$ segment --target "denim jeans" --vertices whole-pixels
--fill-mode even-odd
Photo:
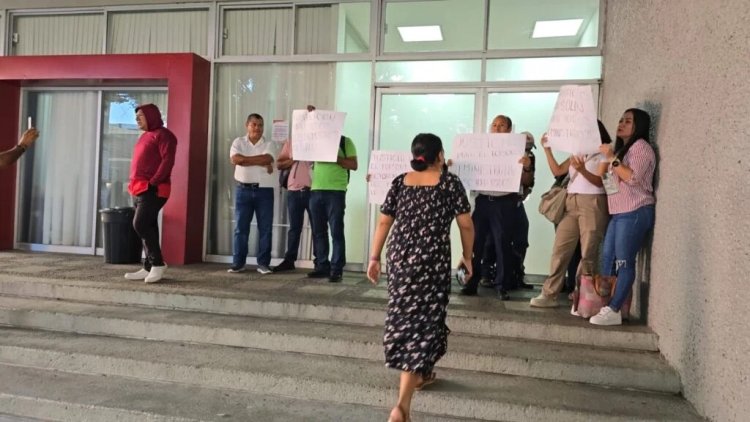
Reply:
[[[133,222],[133,228],[142,240],[145,256],[143,268],[150,272],[151,266],[163,266],[164,263],[160,246],[159,239],[158,214],[168,199],[157,196],[157,192],[155,187],[150,187],[148,191],[144,192],[137,196],[133,197],[135,208],[135,214]]]
[[[310,189],[305,190],[287,191],[287,203],[289,222],[289,227],[287,239],[287,249],[284,258],[285,260],[293,262],[297,260],[301,234],[304,220],[304,214],[306,211],[312,222],[309,205],[310,197]]]
[[[233,267],[241,267],[245,265],[248,252],[248,240],[251,222],[254,214],[256,215],[258,231],[258,244],[257,261],[259,265],[269,266],[271,257],[274,192],[273,188],[252,188],[237,184],[236,188],[235,207],[235,215],[236,225],[234,233],[233,256]]]
[[[329,271],[333,275],[340,275],[346,262],[345,249],[344,223],[346,191],[316,190],[311,192],[310,199],[310,210],[312,221],[314,263],[316,271]],[[332,249],[330,261],[328,257],[329,249],[328,229],[330,225]]]
[[[654,226],[655,212],[655,205],[647,205],[630,212],[613,215],[608,225],[603,244],[601,274],[606,276],[617,275],[617,280],[615,293],[609,305],[614,311],[619,311],[631,291],[635,278],[635,263],[636,255],[643,245],[646,235]]]

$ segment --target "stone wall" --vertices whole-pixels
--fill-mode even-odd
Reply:
[[[659,336],[661,352],[681,374],[685,395],[703,415],[714,421],[746,421],[750,416],[750,275],[750,117],[750,2],[742,0],[607,0],[602,112],[603,120],[613,135],[619,118],[626,108],[638,106],[652,112],[655,123],[654,135],[659,157],[656,222],[646,286],[648,290],[648,323]]]

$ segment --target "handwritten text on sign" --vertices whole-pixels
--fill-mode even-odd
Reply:
[[[566,85],[561,87],[550,122],[547,134],[548,138],[548,144],[552,149],[578,155],[596,153],[601,143],[591,89],[589,86]]]
[[[410,163],[412,156],[411,152],[399,151],[372,151],[371,154],[368,172],[370,179],[368,186],[369,194],[369,202],[372,204],[382,204],[392,184],[393,179],[401,174],[412,170]]]
[[[522,164],[518,162],[524,154],[526,138],[524,134],[504,134],[463,134],[455,136],[453,144],[453,164],[451,170],[459,176],[467,190],[474,190],[500,192],[519,192],[522,169]]]
[[[336,162],[338,154],[340,137],[342,133],[346,113],[323,110],[315,110],[311,112],[304,110],[294,110],[292,121],[292,153],[295,160],[308,161]]]

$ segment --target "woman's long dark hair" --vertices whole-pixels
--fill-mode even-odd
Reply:
[[[649,114],[643,110],[635,108],[630,108],[625,111],[625,113],[630,112],[633,116],[634,131],[629,139],[616,138],[615,147],[615,154],[618,159],[622,160],[635,141],[642,139],[649,143],[650,119]]]
[[[413,157],[411,161],[411,167],[416,171],[423,171],[436,162],[440,154],[443,150],[442,141],[438,136],[430,133],[421,133],[416,135],[411,145],[411,150]]]
[[[600,135],[600,139],[602,144],[611,144],[612,140],[611,137],[606,129],[604,125],[601,121],[597,119],[598,127]]]

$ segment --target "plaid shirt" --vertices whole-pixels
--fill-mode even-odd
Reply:
[[[609,214],[619,214],[633,211],[641,207],[656,203],[653,191],[653,180],[656,161],[654,150],[648,142],[639,139],[632,145],[621,162],[632,170],[631,181],[623,181],[612,171],[612,175],[618,186],[618,192],[608,196]]]

